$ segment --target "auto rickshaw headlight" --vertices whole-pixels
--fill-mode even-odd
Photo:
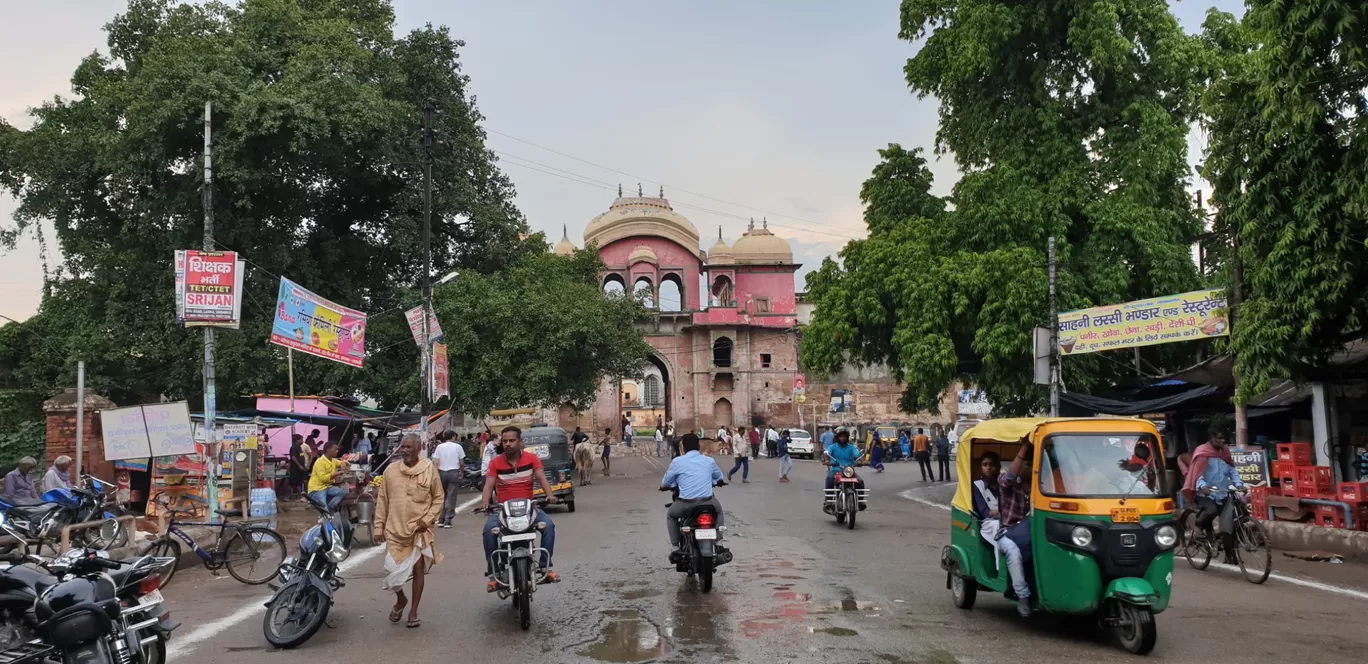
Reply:
[[[1085,527],[1081,526],[1077,526],[1072,530],[1070,538],[1073,545],[1080,548],[1086,548],[1091,545],[1093,537],[1092,531]]]
[[[1163,549],[1169,549],[1176,545],[1178,538],[1176,530],[1170,525],[1164,525],[1157,529],[1154,535],[1156,544]]]

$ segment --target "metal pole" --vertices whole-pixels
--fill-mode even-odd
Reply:
[[[75,436],[76,440],[75,452],[76,454],[74,480],[78,481],[82,474],[83,462],[84,410],[85,386],[85,369],[83,361],[78,361],[76,416]]]
[[[1060,397],[1059,393],[1060,377],[1060,364],[1058,334],[1057,279],[1056,273],[1055,236],[1048,237],[1048,269],[1050,322],[1050,415],[1054,417],[1059,416]]]
[[[211,513],[219,508],[218,497],[219,458],[216,436],[215,351],[214,328],[207,325],[204,329],[204,416],[207,454],[205,476],[207,506]],[[204,218],[204,231],[203,246],[205,251],[214,251],[213,187],[211,135],[212,102],[206,101],[204,109],[204,183],[202,195]]]
[[[287,364],[288,378],[289,400],[289,410],[292,414],[295,410],[295,396],[292,348],[287,348]],[[293,436],[296,432],[297,424],[291,424],[291,444],[293,444]]]
[[[429,407],[429,399],[431,388],[431,346],[429,326],[429,313],[431,309],[431,264],[432,156],[435,145],[432,128],[434,104],[429,100],[424,104],[423,111],[424,181],[424,205],[422,234],[423,252],[422,295],[423,309],[421,317],[422,322],[421,367],[421,413],[420,432],[425,450],[427,445]]]
[[[1229,315],[1230,333],[1233,338],[1236,329],[1238,313],[1241,303],[1241,297],[1243,274],[1243,268],[1237,232],[1233,231],[1234,235],[1232,240],[1233,258],[1231,267],[1232,281],[1228,298],[1230,309]],[[1240,379],[1240,373],[1237,365],[1232,372],[1236,392],[1235,399],[1235,442],[1237,447],[1244,448],[1248,446],[1248,424],[1247,409],[1239,393]]]

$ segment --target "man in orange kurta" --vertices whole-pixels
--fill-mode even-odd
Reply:
[[[383,586],[397,593],[396,604],[389,615],[391,622],[398,622],[408,601],[403,588],[411,579],[413,598],[406,626],[411,628],[419,626],[418,610],[423,590],[425,572],[443,559],[436,549],[432,528],[440,515],[445,497],[437,468],[430,460],[420,458],[421,438],[418,434],[406,434],[402,440],[399,451],[402,460],[386,467],[377,498],[374,528],[376,541],[388,544],[385,565],[387,575]]]

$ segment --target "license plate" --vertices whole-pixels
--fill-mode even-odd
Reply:
[[[1114,523],[1140,523],[1140,514],[1138,508],[1113,508],[1111,511],[1111,518]]]
[[[500,537],[500,542],[503,543],[533,540],[535,537],[535,533],[526,533],[522,534],[508,535]]]
[[[139,605],[158,604],[163,602],[163,597],[159,590],[154,590],[149,593],[142,595],[139,600]]]
[[[858,478],[854,478],[838,477],[838,481],[844,483],[855,483],[859,481]]]
[[[701,540],[717,540],[717,529],[701,529],[695,531],[695,538]]]

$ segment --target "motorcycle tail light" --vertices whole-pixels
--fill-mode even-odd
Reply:
[[[160,574],[153,573],[146,577],[140,581],[138,590],[141,595],[149,594],[160,589]]]
[[[712,528],[714,521],[713,516],[705,513],[700,515],[697,520],[699,528]]]

